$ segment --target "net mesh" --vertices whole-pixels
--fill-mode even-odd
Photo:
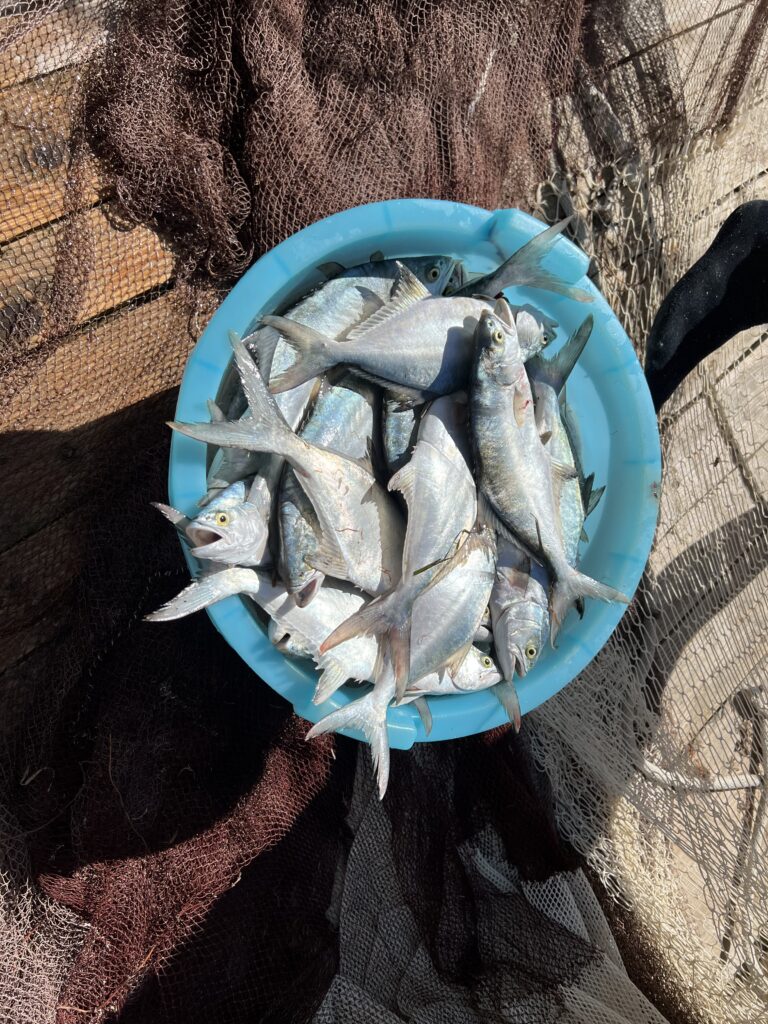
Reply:
[[[151,628],[140,618],[179,589],[186,575],[176,541],[148,504],[164,496],[169,419],[187,353],[230,284],[254,258],[305,224],[353,204],[411,194],[530,209],[547,221],[572,213],[571,235],[594,257],[594,276],[641,352],[660,301],[740,202],[767,196],[765,0],[565,3],[345,2],[30,0],[0,6],[0,340],[3,474],[1,670],[0,1003],[12,1021],[321,1021],[656,1020],[656,1012],[629,982],[577,864],[589,867],[633,978],[670,1020],[756,1021],[764,1014],[768,988],[765,797],[766,442],[764,330],[743,332],[706,360],[665,405],[661,421],[665,470],[656,543],[640,591],[608,646],[576,682],[525,720],[522,742],[501,734],[393,757],[392,791],[381,809],[367,787],[367,754],[344,740],[303,745],[304,725],[239,662],[204,619]]]

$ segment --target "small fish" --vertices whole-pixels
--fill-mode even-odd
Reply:
[[[327,575],[350,582],[371,594],[384,593],[399,580],[404,528],[400,513],[392,499],[377,483],[371,471],[359,462],[309,444],[290,429],[277,408],[256,367],[248,378],[249,401],[253,420],[222,424],[170,424],[175,430],[207,443],[272,452],[284,459],[296,470],[302,487],[312,503],[322,530],[322,542],[316,553],[314,567]]]
[[[338,264],[324,267],[325,271],[338,273],[337,277],[324,283],[291,307],[286,314],[298,322],[339,337],[364,320],[388,300],[398,273],[398,263],[393,260],[381,260],[345,270]],[[250,475],[271,458],[276,465],[266,473],[279,480],[282,461],[274,457],[230,449],[231,454],[217,453],[212,464],[208,491],[200,503],[204,504],[222,487]],[[274,329],[261,325],[244,340],[245,346],[253,355],[264,379],[271,382],[289,368],[293,360],[292,349]],[[426,256],[402,260],[430,294],[441,294],[448,283],[463,280],[460,264],[453,258],[441,256]],[[290,427],[296,431],[301,425],[312,397],[315,383],[309,381],[277,397],[277,405]],[[238,392],[229,411],[229,419],[240,418],[241,412],[247,416],[242,404],[242,397]],[[214,404],[212,422],[224,417]]]
[[[591,597],[606,601],[629,601],[617,591],[578,572],[567,560],[559,527],[559,500],[563,481],[576,475],[573,469],[550,459],[542,443],[536,426],[532,393],[521,354],[513,321],[505,303],[500,301],[494,313],[483,313],[477,328],[477,346],[471,396],[472,432],[478,481],[483,497],[483,513],[520,543],[527,552],[546,567],[552,578],[550,609],[550,636],[552,644],[568,610],[580,597]]]
[[[526,367],[535,401],[535,413],[536,423],[542,443],[552,459],[574,471],[573,478],[565,480],[562,485],[559,507],[559,520],[566,557],[570,565],[576,567],[578,560],[578,550],[584,527],[585,511],[582,499],[582,489],[571,444],[561,418],[559,398],[567,379],[581,354],[591,333],[594,319],[589,315],[556,355],[548,360],[540,355],[527,362]]]
[[[287,310],[286,315],[291,321],[323,334],[343,340],[351,330],[365,321],[390,299],[393,285],[399,275],[398,262],[394,260],[381,260],[351,268],[324,283]],[[294,358],[291,347],[278,331],[265,320],[246,340],[256,354],[260,372],[276,393],[275,382],[289,371]],[[442,255],[406,259],[402,261],[429,294],[440,295],[449,282],[456,279],[457,261]],[[287,388],[281,388],[279,392],[293,392],[288,397],[278,400],[278,406],[292,429],[298,427],[313,387],[306,378]]]
[[[545,570],[508,539],[501,538],[499,542],[495,581],[491,595],[490,605],[496,654],[505,681],[512,681],[515,674],[522,679],[535,665],[549,636],[549,621],[548,600],[549,580]]]
[[[263,565],[268,558],[268,506],[266,510],[257,503],[250,501],[248,491],[244,482],[240,481],[220,492],[188,525],[185,532],[192,545],[191,554],[200,559],[211,560],[230,565],[253,566]]]
[[[341,339],[325,335],[285,317],[265,316],[262,322],[275,327],[297,351],[297,361],[281,375],[272,379],[271,390],[276,393],[291,389],[341,363],[379,384],[404,405],[419,404],[431,397],[453,393],[465,386],[472,360],[474,328],[482,311],[491,307],[487,299],[433,297],[405,266],[400,266],[401,273],[389,302]]]
[[[376,395],[370,384],[346,374],[335,383],[323,382],[312,410],[299,435],[308,442],[353,459],[369,460],[377,407]],[[314,567],[322,540],[322,530],[313,506],[301,486],[292,467],[286,466],[279,491],[278,514],[280,548],[279,563],[281,576],[298,603],[305,604],[312,600],[324,579],[323,572]]]
[[[477,516],[476,490],[469,464],[469,445],[466,433],[466,395],[439,398],[429,406],[421,419],[416,446],[412,457],[389,482],[389,489],[402,493],[408,509],[401,579],[392,591],[369,604],[336,629],[321,646],[322,652],[355,635],[386,635],[397,683],[398,698],[403,696],[409,678],[411,662],[411,616],[414,602],[440,570],[440,565],[471,531]]]
[[[566,222],[544,231],[526,244],[492,275],[459,289],[454,296],[432,298],[428,290],[407,268],[401,265],[400,275],[388,302],[341,338],[337,332],[299,323],[295,317],[263,316],[262,322],[278,331],[297,352],[296,362],[279,375],[270,377],[271,391],[278,393],[295,388],[340,362],[346,363],[383,386],[404,404],[417,404],[429,396],[448,394],[465,387],[472,364],[474,328],[482,310],[492,308],[494,302],[480,296],[493,296],[506,287],[517,284],[544,288],[583,301],[592,301],[589,293],[564,283],[541,266],[541,260],[548,254]]]

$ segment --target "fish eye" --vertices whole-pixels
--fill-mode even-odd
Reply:
[[[427,275],[427,279],[431,281],[436,281],[440,274],[440,270],[438,266],[433,266],[428,270]]]
[[[229,522],[229,517],[227,513],[223,512],[216,513],[215,520],[216,524],[220,526],[226,526]]]
[[[492,659],[488,656],[484,656],[482,662],[484,668],[488,669],[492,667],[493,663]]]
[[[526,658],[530,661],[536,658],[538,652],[536,646],[533,644],[529,644],[524,651]]]
[[[503,344],[504,340],[504,334],[502,330],[497,328],[492,334],[492,340],[494,344],[499,345]]]

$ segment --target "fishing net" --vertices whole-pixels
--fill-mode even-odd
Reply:
[[[188,578],[175,537],[148,503],[164,497],[170,419],[184,362],[217,302],[252,260],[301,226],[356,203],[408,195],[525,207],[549,222],[572,213],[571,237],[594,257],[591,271],[641,353],[660,302],[741,202],[768,196],[765,0],[443,2],[116,0],[21,0],[0,6],[0,320],[3,500],[0,641],[0,1013],[11,1022],[378,1021],[759,1021],[768,1001],[768,813],[765,794],[766,475],[765,331],[744,331],[707,359],[662,408],[665,473],[656,543],[641,586],[613,639],[577,681],[526,719],[519,739],[507,731],[393,755],[391,790],[381,806],[370,789],[368,752],[347,740],[303,741],[306,725],[237,659],[203,616],[159,628],[141,621]]]

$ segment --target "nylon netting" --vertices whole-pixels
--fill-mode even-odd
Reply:
[[[571,236],[593,256],[594,276],[641,352],[659,303],[741,201],[768,196],[765,1],[442,2],[204,2],[200,0],[32,0],[0,5],[0,343],[3,418],[0,655],[0,1016],[14,1022],[452,1021],[759,1021],[768,993],[765,767],[766,497],[765,331],[743,332],[706,361],[665,405],[661,421],[665,466],[657,541],[640,590],[611,642],[580,679],[525,720],[520,740],[504,732],[394,755],[390,792],[381,807],[370,789],[367,752],[342,739],[303,744],[305,725],[236,658],[203,616],[158,629],[140,619],[179,589],[187,576],[175,537],[148,504],[164,496],[170,419],[184,362],[217,302],[252,260],[303,225],[353,204],[410,194],[529,209],[547,221],[572,213]]]

